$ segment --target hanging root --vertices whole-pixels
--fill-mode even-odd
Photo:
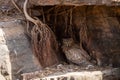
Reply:
[[[82,21],[84,21],[83,24],[80,29],[80,42],[82,45],[82,42],[87,41],[88,38],[87,33],[87,27],[85,23],[85,19]]]
[[[80,29],[80,48],[83,52],[84,50],[84,54],[83,54],[86,59],[88,60],[92,59],[91,58],[87,52],[83,49],[83,43],[87,41],[88,41],[87,31],[87,27],[86,24],[83,24]],[[86,19],[82,20],[85,21],[85,20]],[[83,23],[84,23],[84,22],[83,21]]]
[[[56,40],[56,38],[52,30],[45,24],[44,24],[37,18],[34,19],[28,15],[27,10],[27,6],[28,0],[25,0],[24,5],[24,12],[26,19],[35,24],[31,31],[31,36],[33,51],[39,62],[42,67],[52,66],[53,65],[59,62],[57,54],[58,52],[58,44]]]
[[[16,4],[14,0],[11,0],[11,1],[17,10],[21,13],[22,13],[22,11],[18,5]]]

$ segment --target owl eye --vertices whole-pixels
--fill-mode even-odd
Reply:
[[[61,41],[66,42],[68,41],[68,39],[64,39]]]

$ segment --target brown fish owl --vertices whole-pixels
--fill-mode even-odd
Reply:
[[[79,45],[75,44],[74,40],[71,38],[67,38],[69,39],[63,39],[63,42],[62,49],[66,56],[66,57],[69,61],[79,65],[84,65],[89,63],[90,62],[86,59],[90,59],[89,54],[88,56],[87,52],[82,49],[80,49]]]

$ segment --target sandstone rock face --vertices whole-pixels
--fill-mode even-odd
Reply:
[[[118,56],[120,55],[119,53],[120,45],[119,41],[120,43],[120,38],[118,37],[120,34],[120,27],[119,20],[116,18],[117,17],[112,15],[113,12],[108,7],[104,6],[103,7],[101,6],[97,7],[99,6],[93,6],[95,7],[88,8],[87,15],[87,23],[86,23],[88,27],[88,34],[89,40],[90,41],[86,42],[90,53],[92,53],[92,54],[97,60],[99,65],[100,64],[105,64],[105,66],[108,62],[108,64],[111,63],[114,65],[115,63],[118,67],[119,66],[120,63],[118,58],[117,61],[113,61],[116,59],[112,57],[115,56],[113,57]]]
[[[0,76],[0,80],[6,80],[1,74]]]
[[[31,47],[30,42],[27,37],[24,30],[25,25],[23,24],[22,24],[21,20],[17,19],[11,19],[13,20],[5,21],[6,22],[2,21],[0,23],[0,67],[2,72],[1,73],[5,78],[9,76],[9,79],[12,80],[20,79],[21,76],[19,76],[23,73],[34,71],[38,70],[39,69],[39,65],[38,67],[34,62],[34,58],[33,56]],[[1,80],[3,80],[2,78]]]
[[[90,70],[86,71],[82,71],[72,72],[68,72],[60,74],[61,73],[54,75],[50,75],[42,77],[34,76],[38,74],[35,73],[24,74],[23,80],[119,80],[120,78],[119,74],[120,76],[120,69],[118,68],[109,68],[111,69],[99,70],[91,71],[93,70],[88,71]],[[38,72],[39,76],[40,74]],[[54,74],[53,72],[52,74]],[[32,76],[34,77],[31,77]]]
[[[46,5],[119,5],[120,0],[29,0],[30,4],[34,5],[38,5],[36,6],[41,5],[43,5],[41,6]],[[0,5],[6,5],[6,4],[10,6],[12,6],[11,1],[12,0],[1,0]],[[22,4],[23,6],[23,2],[26,0],[14,0],[18,5],[19,3],[19,6],[23,7]]]

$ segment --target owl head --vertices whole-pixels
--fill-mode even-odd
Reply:
[[[74,42],[73,38],[64,38],[66,39],[62,39],[62,43],[63,45],[68,47],[72,46],[72,45]]]

